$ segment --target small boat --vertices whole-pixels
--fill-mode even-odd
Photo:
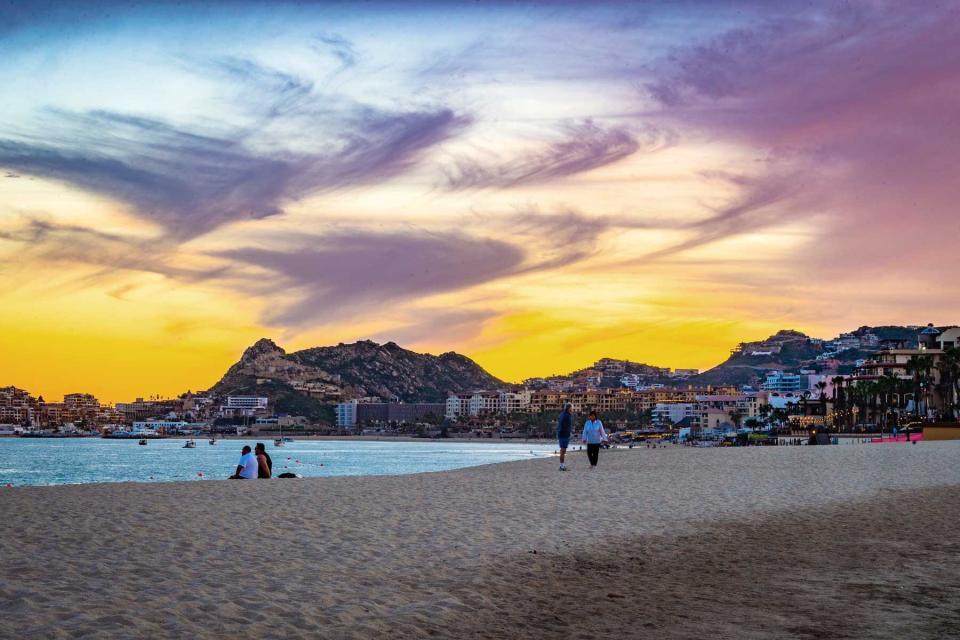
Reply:
[[[284,441],[282,438],[278,438],[274,440],[274,446],[277,447],[283,447],[284,445]]]
[[[215,445],[216,443],[217,442],[215,437],[214,437],[209,440],[209,444],[211,445]]]
[[[147,445],[147,441],[146,438],[141,438],[138,443],[138,444],[143,446]]]
[[[191,448],[191,449],[196,447],[196,444],[194,440],[190,439],[183,446],[183,448]]]

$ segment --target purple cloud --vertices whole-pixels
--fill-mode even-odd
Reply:
[[[493,280],[517,272],[526,257],[521,249],[504,241],[472,238],[458,233],[374,233],[358,231],[344,231],[319,237],[299,236],[289,238],[287,242],[299,245],[296,249],[241,248],[216,254],[240,264],[252,265],[276,274],[274,279],[259,282],[263,293],[280,294],[286,292],[296,295],[297,301],[271,311],[265,320],[272,325],[297,326],[333,318],[341,320],[348,315],[373,306],[404,302],[430,295],[454,291]]]
[[[891,254],[910,262],[925,262],[924,255],[949,252],[949,235],[929,234],[928,229],[940,229],[949,234],[960,230],[954,206],[960,197],[960,182],[948,177],[948,167],[960,166],[960,6],[952,3],[914,5],[905,3],[879,2],[813,8],[789,17],[733,29],[708,42],[680,48],[653,69],[657,77],[646,85],[650,96],[661,105],[660,119],[681,130],[694,131],[753,147],[763,161],[744,171],[741,197],[692,227],[695,237],[662,253],[672,253],[752,229],[820,216],[824,236],[806,253],[820,271],[843,277],[874,264],[889,268]]]
[[[73,184],[82,189],[112,197],[129,205],[135,214],[161,225],[171,237],[182,239],[196,237],[229,222],[263,218],[281,213],[284,204],[314,192],[373,183],[407,172],[425,150],[457,134],[469,120],[445,108],[395,112],[333,98],[318,105],[310,82],[242,59],[220,58],[202,69],[229,78],[246,98],[237,101],[253,113],[253,123],[231,128],[188,129],[155,119],[104,111],[78,113],[50,110],[36,126],[11,132],[0,138],[0,167]],[[282,148],[290,134],[277,133],[266,151],[256,136],[286,130],[297,131],[296,151]]]

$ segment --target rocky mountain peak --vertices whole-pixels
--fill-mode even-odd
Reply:
[[[264,355],[273,354],[280,355],[284,355],[285,351],[269,338],[261,338],[253,345],[245,350],[241,358],[241,363],[254,361]]]

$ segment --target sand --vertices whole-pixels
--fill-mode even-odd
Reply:
[[[588,470],[584,456],[575,455],[568,473],[558,473],[555,460],[544,459],[409,476],[11,488],[0,490],[0,637],[47,638],[704,638],[942,638],[960,635],[960,463],[960,443],[694,450],[636,449],[602,453],[598,470]]]

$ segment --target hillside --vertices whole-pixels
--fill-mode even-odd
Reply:
[[[242,356],[208,392],[219,396],[249,394],[265,395],[270,398],[277,411],[315,415],[322,411],[323,404],[343,399],[377,397],[386,400],[443,402],[449,392],[463,392],[507,387],[506,383],[492,376],[469,358],[451,351],[437,356],[409,351],[391,342],[382,345],[369,341],[314,348],[288,353],[269,339],[261,339],[245,351]]]
[[[696,385],[743,384],[758,384],[769,370],[796,370],[803,368],[820,371],[826,367],[826,362],[834,362],[838,373],[851,374],[857,360],[869,357],[879,349],[881,340],[915,341],[919,330],[914,327],[892,326],[862,327],[829,341],[812,338],[800,332],[792,330],[782,330],[762,341],[741,343],[724,362],[701,374],[690,378],[687,382]]]

